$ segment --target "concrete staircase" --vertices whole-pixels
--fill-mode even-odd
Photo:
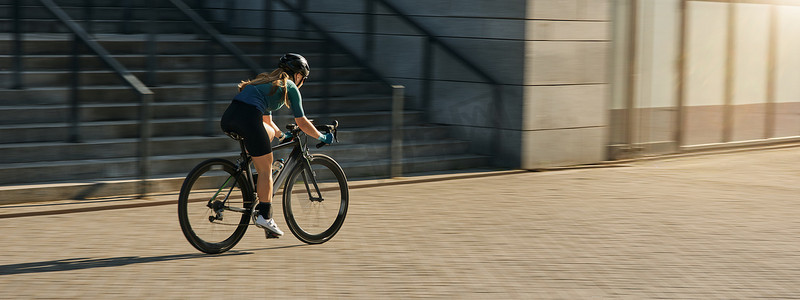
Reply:
[[[84,198],[135,193],[137,181],[138,99],[97,57],[88,53],[80,57],[81,143],[68,143],[69,87],[71,58],[69,36],[37,1],[25,0],[24,82],[25,90],[10,90],[13,61],[11,35],[0,35],[0,204],[44,200]],[[181,18],[180,12],[165,8],[158,14],[168,33],[158,35],[157,43],[158,61],[157,85],[151,88],[155,93],[151,165],[152,181],[149,189],[154,192],[173,192],[179,189],[184,176],[197,162],[214,157],[235,157],[238,153],[238,144],[217,131],[219,117],[236,91],[236,83],[252,75],[235,58],[220,51],[215,57],[217,87],[214,100],[213,136],[205,135],[207,104],[204,88],[206,58],[202,51],[207,42],[196,38],[193,25]],[[318,150],[332,156],[340,162],[349,178],[375,178],[389,176],[391,88],[374,80],[343,53],[331,54],[332,82],[327,115],[321,115],[325,104],[322,98],[324,77],[319,67],[325,42],[316,40],[279,39],[272,46],[274,53],[267,54],[269,61],[276,61],[280,54],[288,51],[303,53],[312,65],[312,77],[302,88],[306,114],[320,125],[336,118],[341,124],[340,144]],[[469,154],[467,142],[449,139],[447,127],[425,125],[421,111],[405,111],[404,170],[411,173],[482,167],[487,165],[487,157]],[[116,1],[95,1],[95,15],[104,19],[95,21],[95,39],[119,61],[140,78],[144,78],[146,35],[136,34],[138,26],[129,26],[130,34],[121,34],[123,10]],[[245,36],[228,36],[229,40],[258,62],[262,61],[261,40]],[[82,20],[85,11],[80,0],[56,1],[76,20]],[[10,0],[0,0],[0,26],[5,33],[10,31]],[[134,22],[144,22],[143,7],[132,11]],[[292,121],[287,111],[275,121],[280,127]],[[143,1],[131,1],[140,8]]]

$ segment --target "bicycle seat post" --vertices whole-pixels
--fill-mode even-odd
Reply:
[[[244,160],[245,159],[247,155],[246,148],[245,146],[243,137],[233,132],[225,132],[226,135],[235,140],[239,142],[241,151],[241,156]]]

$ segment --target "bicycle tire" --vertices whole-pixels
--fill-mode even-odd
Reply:
[[[310,160],[312,169],[322,194],[323,201],[312,201],[307,188],[314,190],[313,184],[308,186],[303,178],[307,172],[304,163],[296,165],[291,172],[284,186],[283,193],[283,211],[287,225],[292,233],[300,240],[308,244],[320,244],[328,241],[337,233],[344,223],[349,203],[349,193],[347,180],[343,170],[339,164],[329,156],[321,154],[313,154]],[[319,218],[327,216],[329,220]]]
[[[249,210],[253,202],[253,193],[243,173],[236,171],[236,165],[226,159],[209,159],[197,165],[187,176],[183,183],[179,197],[178,206],[179,221],[183,234],[192,246],[202,252],[212,254],[222,253],[229,250],[240,241],[247,229],[251,214],[223,210],[218,219],[211,219],[218,214],[208,204],[210,199],[216,199],[212,204],[221,207]],[[219,201],[221,194],[226,198],[225,202]],[[240,218],[236,218],[238,214],[242,214]],[[230,219],[226,220],[226,214]]]

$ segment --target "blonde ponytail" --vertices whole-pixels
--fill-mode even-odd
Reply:
[[[279,87],[283,88],[284,92],[283,99],[286,106],[290,108],[290,102],[288,99],[288,92],[287,81],[289,80],[289,76],[283,69],[277,68],[270,73],[266,73],[266,72],[258,74],[254,79],[240,81],[242,82],[237,85],[240,93],[244,87],[248,85],[256,85],[261,84],[272,83],[272,88],[268,96],[274,95],[277,91]]]

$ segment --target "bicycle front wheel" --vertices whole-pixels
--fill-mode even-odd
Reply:
[[[236,166],[229,161],[222,159],[210,159],[199,164],[189,173],[182,186],[178,203],[178,210],[179,222],[184,235],[193,247],[205,253],[214,254],[225,252],[233,247],[243,236],[249,224],[249,211],[253,202],[252,195],[244,175],[236,170]]]
[[[283,196],[283,210],[286,223],[293,234],[300,240],[309,244],[319,244],[330,240],[339,230],[344,222],[348,207],[349,195],[347,180],[341,167],[330,157],[320,154],[314,154],[311,158],[311,171],[302,163],[298,164],[291,172],[284,187]]]

